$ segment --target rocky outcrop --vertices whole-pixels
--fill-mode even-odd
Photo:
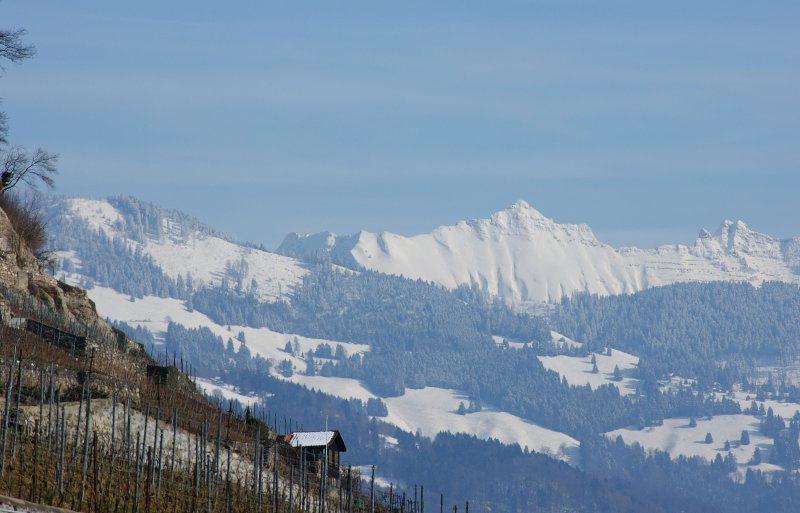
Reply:
[[[18,234],[8,216],[0,208],[0,286],[6,289],[15,290],[28,294],[47,307],[61,314],[67,322],[75,321],[88,327],[108,327],[98,316],[94,303],[84,290],[60,282],[46,272],[42,264]]]

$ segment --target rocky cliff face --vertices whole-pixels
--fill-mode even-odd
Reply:
[[[76,321],[89,327],[107,325],[98,316],[95,306],[84,290],[59,282],[46,272],[31,250],[18,234],[6,213],[0,208],[0,287],[13,291],[15,290],[28,294],[50,308],[60,313],[69,321]]]

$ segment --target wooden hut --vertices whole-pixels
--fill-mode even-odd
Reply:
[[[346,452],[346,446],[340,433],[334,429],[329,431],[297,432],[289,433],[284,436],[284,441],[300,453],[308,464],[311,472],[320,473],[326,450],[328,456],[327,460],[328,476],[337,479],[340,475],[340,453]]]

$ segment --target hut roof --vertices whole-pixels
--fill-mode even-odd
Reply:
[[[295,432],[285,435],[284,441],[288,443],[293,447],[319,447],[332,446],[340,452],[346,452],[346,447],[340,433],[334,429],[329,431]]]

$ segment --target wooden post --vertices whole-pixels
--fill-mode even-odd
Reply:
[[[74,436],[73,441],[72,459],[74,460],[77,456],[77,449],[79,441],[79,433],[81,425],[83,404],[86,386],[86,381],[85,379],[81,389],[81,394],[79,400],[79,407]]]
[[[67,442],[67,435],[65,406],[62,406],[61,417],[61,444],[59,452],[58,475],[58,486],[59,496],[63,499],[64,491],[64,476],[65,454],[65,449]]]
[[[221,442],[222,424],[222,418],[223,414],[222,409],[220,406],[219,411],[217,427],[217,435],[215,445],[215,452],[214,465],[215,473],[219,473],[221,468],[220,453]]]
[[[290,463],[290,472],[289,495],[289,504],[288,513],[293,513],[293,502],[294,494],[293,496],[294,476],[294,465]]]
[[[147,446],[147,439],[149,419],[150,404],[148,402],[145,407],[144,416],[144,426],[142,438],[141,443],[142,441],[141,452],[141,457],[144,458],[145,453],[145,449]]]
[[[116,390],[112,393],[111,434],[111,467],[113,472],[116,453],[116,449],[115,445],[116,439],[116,400],[117,398],[116,394]]]
[[[16,456],[17,440],[19,432],[20,406],[22,377],[24,370],[22,358],[22,353],[20,353],[20,358],[18,366],[17,381],[16,388],[17,392],[16,396],[15,413],[14,430],[12,439],[11,456],[13,460]]]
[[[158,446],[158,437],[159,431],[158,424],[160,420],[160,405],[157,405],[156,412],[156,417],[154,426],[153,441],[152,448],[153,446],[153,455],[155,458],[155,452]],[[153,479],[155,479],[155,475],[152,476]],[[160,396],[159,398],[159,404],[160,402]]]
[[[371,468],[370,493],[371,513],[375,513],[375,492],[374,488],[375,480],[375,467],[373,464]]]
[[[173,433],[171,454],[170,473],[170,480],[172,481],[174,469],[175,458],[177,439],[177,409],[174,409],[173,414]]]
[[[272,513],[278,513],[278,443],[277,438],[273,446],[274,450],[273,457],[273,491],[272,495],[273,503],[273,509]]]
[[[51,363],[50,367],[49,386],[48,416],[48,451],[52,451],[53,425],[53,415],[55,383],[54,382],[54,364]]]
[[[231,463],[231,450],[232,449],[228,448],[227,453],[227,461],[226,480],[225,499],[226,513],[231,513],[232,502],[231,489],[230,471]]]
[[[79,505],[82,506],[85,493],[85,484],[88,467],[89,434],[90,430],[91,412],[91,395],[90,381],[93,368],[94,358],[94,348],[92,351],[89,372],[86,378],[87,399],[86,404],[85,431],[84,436],[83,459],[82,477],[80,494]]]
[[[147,445],[146,467],[145,478],[145,509],[146,513],[150,513],[151,500],[150,499],[150,488],[152,477],[153,460],[152,455],[152,448]],[[146,440],[145,443],[146,446]]]
[[[348,466],[347,482],[348,484],[348,513],[353,513],[353,507],[352,484],[352,467]]]
[[[139,509],[139,484],[141,472],[141,464],[140,449],[141,433],[137,431],[135,453],[136,458],[136,462],[135,475],[133,484],[134,488],[133,513],[138,513]]]
[[[93,456],[93,492],[94,512],[99,513],[98,506],[98,470],[97,447],[97,434],[96,429],[93,433],[93,442],[92,446]],[[113,448],[112,451],[113,454]]]
[[[156,504],[158,509],[158,507],[160,497],[161,485],[163,462],[163,437],[164,433],[163,429],[160,430],[159,445],[157,461],[157,467],[156,490]]]
[[[127,396],[126,407],[126,454],[128,462],[130,462],[131,458],[132,435],[131,426],[131,402],[130,395]]]
[[[207,513],[211,513],[212,506],[211,493],[211,472],[207,471],[206,474],[206,509]],[[211,461],[207,461],[207,468],[210,468]],[[206,455],[206,459],[210,460],[210,455]]]
[[[16,357],[16,347],[15,347],[11,363],[9,366],[9,373],[7,382],[5,403],[4,408],[4,412],[2,438],[2,452],[0,455],[0,475],[2,475],[5,469],[5,457],[7,442],[7,435],[9,420],[13,381],[14,369]]]
[[[38,420],[35,420],[34,433],[33,467],[31,488],[30,493],[30,502],[36,502],[37,475],[38,463],[38,452],[39,432],[40,426]]]

